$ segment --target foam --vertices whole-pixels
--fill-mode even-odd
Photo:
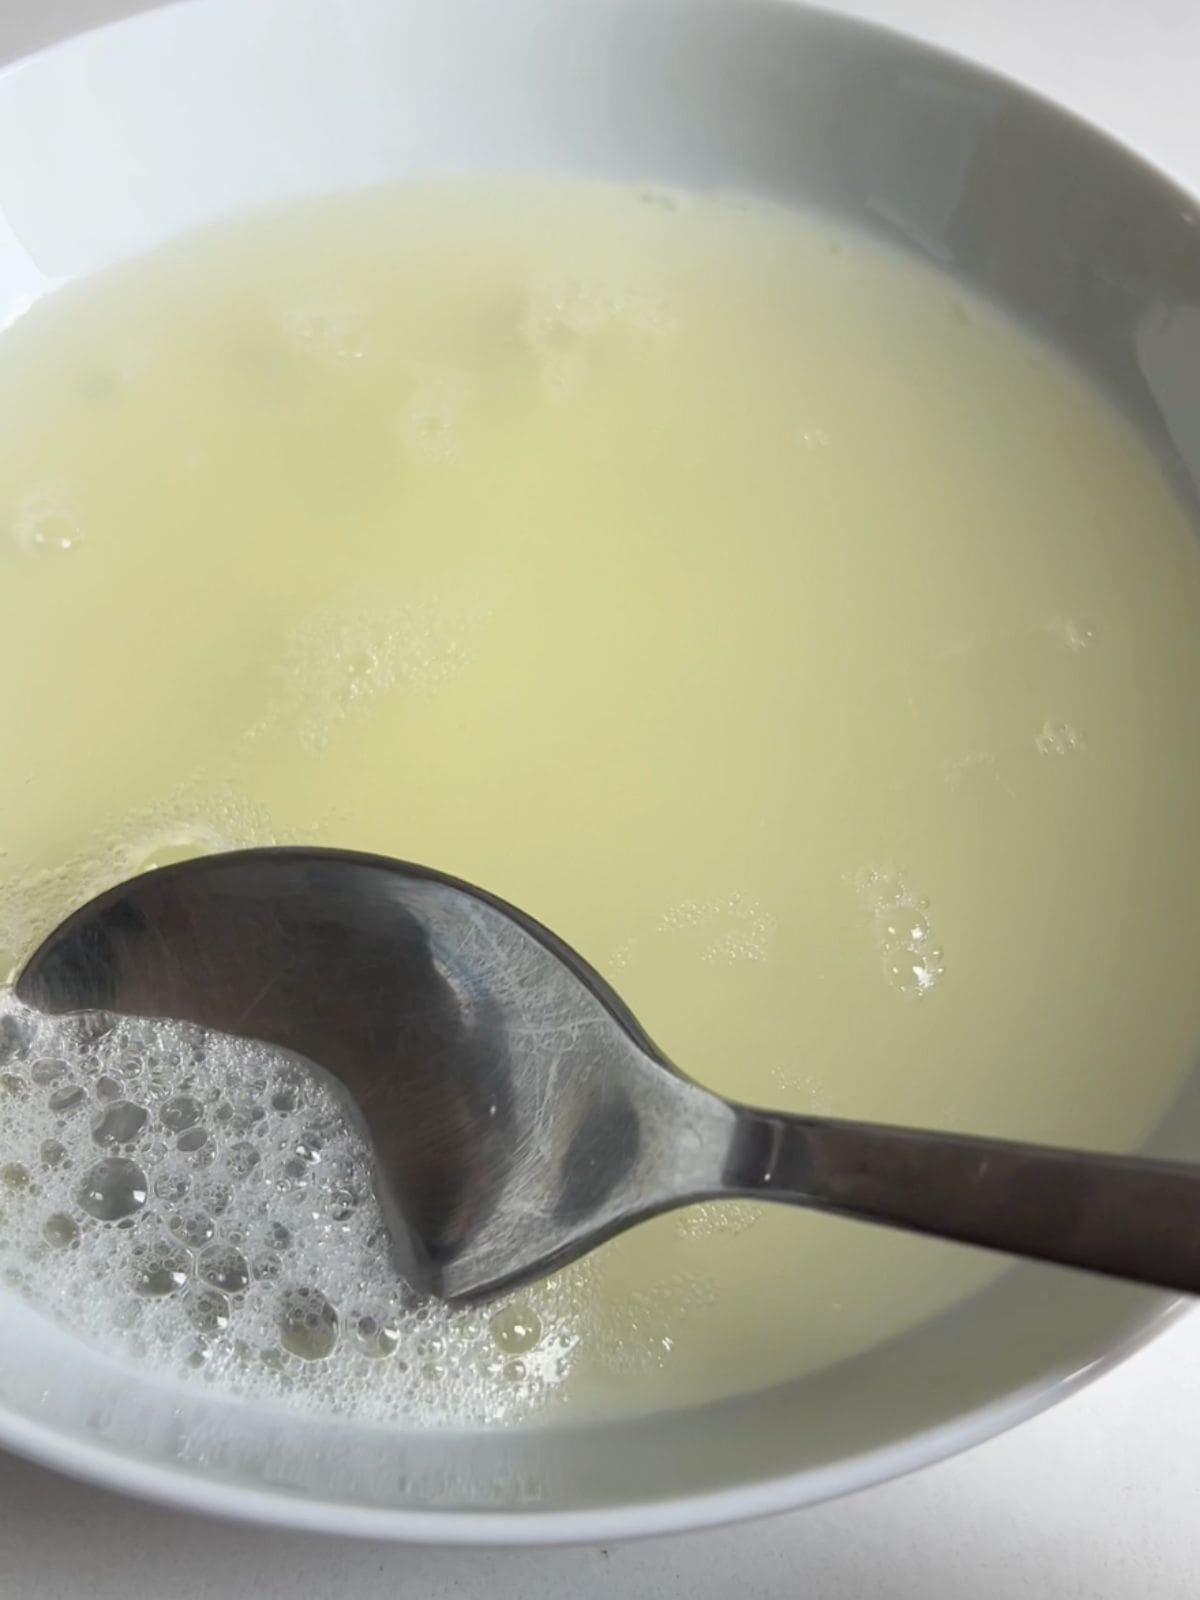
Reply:
[[[104,1017],[46,1018],[0,995],[0,1281],[82,1336],[115,1353],[188,1382],[213,1382],[248,1398],[381,1421],[475,1424],[514,1419],[543,1402],[568,1370],[577,1335],[554,1284],[486,1308],[453,1311],[415,1296],[396,1278],[372,1184],[370,1154],[326,1087],[285,1054],[189,1026]]]

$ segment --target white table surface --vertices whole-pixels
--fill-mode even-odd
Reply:
[[[1190,1316],[1099,1384],[1020,1429],[941,1466],[839,1503],[740,1528],[606,1549],[491,1553],[421,1550],[224,1525],[121,1500],[0,1455],[0,1598],[6,1600],[316,1600],[468,1600],[517,1596],[522,1600],[776,1600],[1004,1600],[1027,1596],[1065,1600],[1192,1600],[1200,1593],[1200,1317]],[[843,8],[909,29],[1020,77],[1109,127],[1195,188],[1200,190],[1200,0],[844,0]],[[107,0],[0,0],[8,28],[19,34],[18,10],[39,8],[42,28],[50,14],[101,16]]]

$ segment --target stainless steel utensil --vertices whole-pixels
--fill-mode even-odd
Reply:
[[[658,1051],[608,984],[555,935],[509,904],[444,875],[390,859],[319,849],[261,849],[202,858],[142,875],[100,896],[67,919],[30,958],[15,985],[19,999],[48,1013],[94,1010],[187,1021],[292,1051],[328,1075],[373,1145],[378,1192],[394,1237],[397,1268],[417,1289],[454,1299],[476,1297],[544,1275],[654,1213],[701,1199],[748,1196],[790,1203],[1194,1293],[1200,1292],[1200,1167],[772,1112],[730,1103],[686,1078]]]

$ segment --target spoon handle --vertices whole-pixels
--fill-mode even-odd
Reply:
[[[1140,1158],[1075,1152],[1020,1143],[740,1109],[725,1175],[728,1193],[780,1201],[1194,1294],[1200,1296],[1200,1167]]]

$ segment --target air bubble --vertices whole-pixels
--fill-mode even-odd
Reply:
[[[80,1235],[79,1227],[72,1217],[64,1213],[58,1212],[47,1217],[42,1228],[42,1235],[47,1244],[56,1249],[65,1249],[73,1247],[78,1243]]]
[[[58,1113],[63,1113],[77,1109],[86,1098],[86,1092],[82,1086],[75,1084],[69,1084],[55,1090],[49,1095],[47,1103],[51,1110]]]
[[[19,1193],[29,1190],[32,1185],[32,1180],[28,1170],[22,1163],[10,1162],[0,1165],[0,1186],[14,1193]]]
[[[927,992],[945,972],[941,951],[916,947],[907,947],[890,952],[885,958],[885,970],[894,987],[906,994],[918,995]]]
[[[128,1100],[117,1100],[110,1103],[93,1125],[92,1136],[95,1143],[104,1146],[114,1146],[127,1145],[135,1142],[147,1122],[148,1114],[144,1107]]]
[[[1100,639],[1103,631],[1099,623],[1094,618],[1086,617],[1058,619],[1051,623],[1051,630],[1067,649],[1075,653],[1080,653],[1091,649]]]
[[[198,1259],[198,1267],[200,1274],[208,1284],[230,1295],[240,1294],[249,1286],[250,1274],[245,1260],[239,1251],[227,1245],[213,1245],[203,1250]]]
[[[68,1163],[68,1152],[65,1146],[57,1139],[48,1139],[43,1141],[39,1148],[40,1161],[43,1167],[51,1169],[59,1168]]]
[[[338,1319],[336,1310],[320,1290],[310,1287],[301,1287],[289,1291],[285,1299],[280,1325],[280,1342],[284,1349],[306,1361],[323,1360],[333,1353],[338,1338]]]
[[[208,1130],[202,1126],[187,1128],[176,1140],[176,1148],[185,1153],[193,1153],[199,1151],[207,1144],[209,1137]]]
[[[523,1355],[536,1347],[542,1337],[542,1325],[536,1313],[526,1305],[518,1305],[501,1309],[492,1316],[489,1326],[492,1337],[500,1350],[511,1355]]]
[[[880,920],[880,934],[885,944],[893,945],[907,944],[911,946],[922,944],[929,938],[930,926],[927,916],[918,910],[913,909],[904,914],[895,910],[888,913]]]
[[[30,1078],[33,1083],[39,1086],[46,1087],[58,1081],[66,1071],[66,1062],[59,1058],[40,1058],[33,1063],[30,1069]]]
[[[928,899],[914,892],[899,873],[872,870],[861,875],[858,884],[861,896],[871,911],[875,940],[880,952],[884,975],[893,988],[908,996],[921,997],[928,993],[945,974],[943,951],[934,946]]]
[[[180,1133],[200,1123],[203,1117],[203,1106],[194,1098],[186,1094],[170,1098],[163,1107],[161,1113],[161,1121],[171,1132]]]
[[[77,1191],[77,1201],[84,1211],[101,1221],[112,1221],[136,1214],[145,1204],[147,1197],[147,1181],[145,1173],[131,1160],[121,1157],[111,1157],[97,1163],[89,1169]]]
[[[398,1322],[389,1315],[359,1315],[353,1325],[353,1336],[357,1348],[370,1359],[382,1359],[391,1356],[400,1344],[400,1332]]]
[[[97,1081],[95,1086],[97,1097],[102,1100],[116,1100],[122,1096],[122,1087],[119,1081],[110,1075],[102,1075]]]

